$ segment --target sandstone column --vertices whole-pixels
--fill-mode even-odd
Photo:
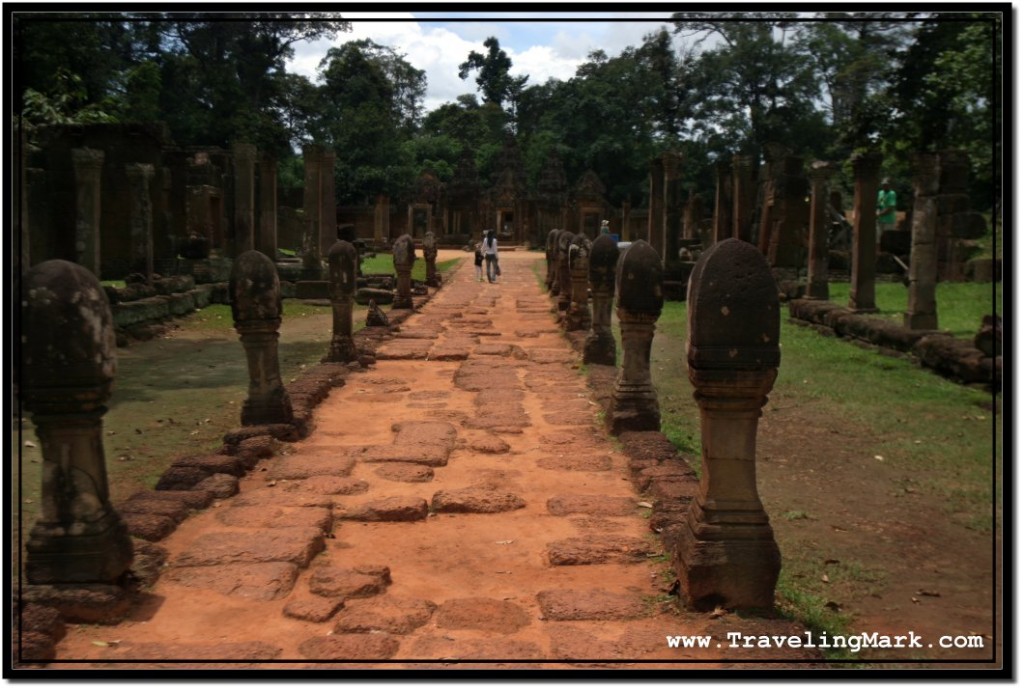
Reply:
[[[30,533],[27,545],[26,577],[34,584],[91,583],[115,583],[129,570],[134,552],[127,528],[110,503],[103,445],[102,420],[116,370],[116,352],[112,314],[97,277],[81,266],[61,260],[49,260],[27,271],[23,286],[23,394],[26,408],[31,411],[43,453],[42,490],[39,519]]]
[[[611,315],[612,303],[615,291],[615,272],[619,255],[619,247],[610,235],[601,235],[592,242],[589,265],[589,283],[593,306],[593,313],[591,331],[584,343],[583,362],[614,366],[616,362],[616,343],[611,329],[612,321]]]
[[[652,246],[660,258],[664,253],[664,214],[665,210],[664,199],[665,184],[664,165],[662,158],[656,158],[651,162],[649,212],[648,221],[648,243]]]
[[[244,252],[254,249],[255,217],[255,182],[254,182],[257,151],[255,145],[246,143],[236,143],[232,145],[234,180],[234,249],[236,256]],[[273,259],[274,253],[269,255]]]
[[[851,274],[851,291],[849,307],[858,312],[877,312],[875,301],[876,247],[876,202],[878,186],[878,179],[882,158],[880,152],[870,152],[853,156],[852,160],[854,175],[854,221]]]
[[[713,244],[732,236],[732,225],[731,212],[733,195],[731,169],[729,161],[719,160],[714,167],[716,179],[716,190],[715,205],[713,215]]]
[[[785,155],[777,160],[773,181],[773,217],[767,255],[771,267],[797,270],[805,261],[803,244],[806,232],[805,225],[809,216],[809,211],[806,200],[808,183],[803,171],[803,159],[797,156]]]
[[[904,327],[919,330],[938,330],[938,323],[936,296],[936,285],[938,278],[938,246],[936,239],[939,188],[941,176],[941,158],[939,154],[919,153],[914,158],[914,207],[912,223],[912,241],[910,258],[908,307],[904,317]]]
[[[322,150],[320,146],[310,144],[303,146],[304,180],[303,210],[305,222],[305,234],[303,240],[303,249],[304,253],[303,262],[304,268],[310,273],[309,278],[320,278],[322,252],[320,248],[321,229],[320,224],[321,205],[320,198],[321,189],[320,176],[320,159]],[[315,272],[316,276],[311,275]]]
[[[389,221],[390,223],[389,200],[386,195],[377,195],[374,213],[374,243],[376,247],[380,247],[386,243],[390,236]]]
[[[246,353],[250,380],[247,399],[244,403],[241,415],[242,426],[281,423],[290,424],[293,420],[290,400],[281,380],[278,352],[279,329],[281,321],[281,298],[279,278],[273,262],[259,251],[251,250],[241,254],[235,259],[229,282],[229,293],[234,324]]]
[[[256,249],[272,260],[276,260],[277,256],[278,235],[277,220],[277,161],[266,156],[261,159],[259,166],[260,178],[260,212],[259,235]]]
[[[337,240],[337,210],[335,196],[335,182],[334,171],[336,156],[335,151],[326,149],[322,151],[320,162],[320,255],[326,257],[333,245]]]
[[[665,176],[665,206],[663,256],[666,261],[675,262],[679,260],[679,243],[682,231],[681,227],[683,210],[681,184],[679,177],[679,170],[683,160],[681,154],[667,153],[663,156]]]
[[[411,272],[416,258],[414,241],[409,234],[404,234],[393,244],[393,261],[395,270],[397,274],[397,287],[395,299],[393,303],[393,309],[413,309]]]
[[[588,290],[589,259],[591,244],[585,234],[581,232],[574,236],[569,248],[569,265],[571,286],[570,291],[570,304],[565,317],[564,325],[566,331],[588,330],[591,325]]]
[[[617,435],[624,431],[655,431],[660,429],[660,409],[650,373],[650,352],[656,323],[663,305],[662,281],[663,275],[661,258],[647,242],[639,241],[634,243],[621,255],[616,272],[616,282],[618,293],[616,313],[619,319],[623,351],[623,362],[617,376],[605,421],[605,425],[611,434]]]
[[[151,283],[154,269],[152,226],[152,204],[150,196],[150,183],[155,169],[149,164],[128,164],[126,168],[131,194],[132,270],[144,273],[147,283]]]
[[[766,260],[754,245],[729,238],[702,255],[691,276],[688,315],[687,365],[701,414],[702,477],[698,495],[690,504],[687,520],[680,535],[674,562],[683,595],[691,607],[702,611],[714,607],[771,609],[781,561],[770,524],[757,493],[755,458],[758,417],[775,380],[780,359],[779,339],[780,319],[777,287]]]
[[[75,172],[76,202],[75,252],[77,263],[89,269],[97,278],[101,278],[101,247],[100,226],[102,167],[105,156],[103,151],[84,148],[72,149],[72,160]]]
[[[804,297],[808,299],[829,300],[828,269],[829,249],[828,242],[828,233],[830,225],[830,218],[827,207],[829,194],[828,183],[835,170],[835,165],[824,161],[815,161],[810,165],[811,202],[807,281],[807,285]]]
[[[435,235],[432,231],[427,231],[424,237],[423,244],[423,251],[425,263],[426,274],[425,279],[426,285],[433,287],[438,287],[440,283],[436,267],[436,261],[438,252]]]
[[[732,236],[747,242],[752,242],[752,229],[754,202],[756,192],[757,178],[753,157],[749,155],[737,155],[732,156],[732,169],[733,207],[732,211],[733,229]]]
[[[981,237],[985,234],[985,223],[980,214],[971,212],[968,192],[968,180],[970,169],[970,159],[964,150],[944,150],[939,153],[941,173],[937,203],[938,207],[936,223],[936,242],[938,249],[938,280],[957,281],[965,280],[964,265],[970,254],[964,241]]]
[[[690,240],[697,238],[696,228],[695,211],[695,206],[697,202],[697,196],[693,189],[690,189],[687,201],[684,209],[683,226],[683,239]]]
[[[358,252],[353,244],[344,240],[337,240],[328,254],[329,286],[333,315],[333,334],[328,355],[324,358],[324,362],[351,362],[359,357],[353,338],[353,308],[358,268]]]

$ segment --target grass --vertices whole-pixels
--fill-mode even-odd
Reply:
[[[961,338],[972,338],[981,325],[981,316],[989,314],[1003,315],[1003,283],[961,283],[941,282],[936,287],[936,300],[938,314],[939,328]],[[879,310],[877,316],[902,323],[909,301],[908,288],[901,283],[877,283],[875,287],[875,303]],[[843,305],[850,293],[850,282],[832,282],[829,287],[832,302]]]
[[[393,256],[386,254],[378,254],[372,257],[366,257],[362,259],[362,270],[364,274],[395,274]],[[411,275],[413,280],[426,281],[426,261],[421,257],[417,257],[413,267]],[[447,273],[464,259],[456,258],[437,262],[436,269],[439,274]]]

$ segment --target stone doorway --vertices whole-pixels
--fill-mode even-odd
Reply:
[[[514,210],[510,208],[502,208],[497,210],[496,227],[497,234],[500,239],[509,239],[514,236],[515,226],[515,217]]]
[[[586,210],[581,213],[580,230],[589,238],[594,239],[598,235],[600,228],[601,215],[599,211]]]

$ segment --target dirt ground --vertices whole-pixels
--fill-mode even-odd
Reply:
[[[705,669],[787,659],[797,666],[821,667],[821,657],[806,650],[672,651],[664,643],[667,634],[711,634],[720,642],[729,630],[754,635],[803,633],[804,625],[783,619],[753,619],[734,613],[699,614],[681,611],[669,595],[670,565],[647,526],[645,500],[630,484],[622,455],[598,427],[595,406],[531,270],[536,254],[506,252],[503,281],[493,286],[473,280],[471,261],[403,329],[413,337],[388,342],[395,358],[382,357],[372,370],[354,373],[317,408],[315,433],[241,479],[241,492],[188,519],[161,544],[170,552],[169,570],[130,619],[115,626],[73,625],[58,647],[59,668],[118,669],[128,660],[149,659],[148,668],[178,669],[170,658],[206,659],[203,649],[242,668],[258,668],[270,654],[280,669],[353,668],[330,660],[375,659],[377,668],[465,669],[454,660],[505,659],[497,668],[543,666],[548,668]],[[994,656],[994,612],[993,554],[1001,553],[1001,542],[953,524],[925,491],[892,494],[901,481],[900,471],[857,450],[866,431],[845,420],[827,419],[799,402],[775,399],[758,432],[758,483],[785,562],[788,554],[821,561],[820,573],[795,573],[796,578],[831,580],[838,585],[827,606],[851,616],[850,633],[919,634],[928,649],[871,652],[861,657],[879,665],[942,661],[973,669]],[[296,517],[299,509],[324,509],[309,520],[338,519],[323,551],[309,561],[283,596],[246,595],[284,577],[225,586],[186,558],[205,535],[267,531],[257,515],[274,507]],[[403,462],[369,463],[354,448],[392,448],[397,422],[448,423],[455,431],[445,466]],[[323,605],[315,582],[338,570],[387,566],[391,581],[378,595],[351,597],[335,615],[316,621],[281,614],[288,606]],[[416,520],[348,520],[367,505],[395,498],[437,506],[437,495],[462,492],[485,507],[474,512],[433,510]],[[553,545],[585,550],[602,539],[616,556],[599,563],[553,566]],[[132,346],[134,357],[159,348],[186,353],[193,335],[175,331],[168,340]],[[289,326],[290,340],[325,342],[323,316]],[[948,650],[938,647],[942,635],[981,635],[985,649]],[[337,474],[282,472],[299,459],[313,466],[335,460]],[[468,354],[466,360],[432,360],[426,335],[431,343]],[[232,573],[231,561],[212,559],[208,568]],[[343,483],[351,491],[354,480],[366,484],[361,494],[336,492]],[[477,388],[462,384],[470,374],[488,383]],[[336,623],[350,616],[362,623],[347,629]],[[806,517],[786,520],[797,506]]]

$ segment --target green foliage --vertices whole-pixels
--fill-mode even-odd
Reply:
[[[91,124],[117,121],[115,116],[105,110],[105,105],[101,103],[90,103],[81,77],[61,66],[57,72],[56,77],[49,91],[45,94],[30,88],[23,93],[23,115],[29,127],[57,125]]]
[[[459,75],[460,79],[466,79],[471,71],[478,71],[476,81],[478,88],[483,95],[485,103],[492,103],[500,106],[514,94],[513,87],[516,82],[509,74],[512,64],[511,60],[501,47],[498,39],[492,36],[483,41],[487,51],[486,55],[475,51],[471,51],[466,61],[459,65]],[[520,89],[523,83],[518,83]]]

